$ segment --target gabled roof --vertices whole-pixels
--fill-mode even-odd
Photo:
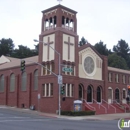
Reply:
[[[9,57],[3,56],[7,59],[11,61],[9,62],[5,62],[5,63],[0,65],[0,70],[12,68],[16,67],[20,67],[21,59],[20,59]],[[34,62],[38,62],[38,56],[32,56],[34,57],[24,58],[25,61],[26,59],[26,65],[34,64],[36,63],[32,63]],[[31,61],[32,61],[32,62],[28,62]]]
[[[79,52],[89,47],[101,58],[105,55],[101,55],[94,47],[94,45],[93,47],[90,43],[86,43],[88,44],[85,44],[81,46],[78,48],[78,52]]]
[[[3,55],[0,57],[0,65],[5,63],[10,62],[10,59],[9,59]]]

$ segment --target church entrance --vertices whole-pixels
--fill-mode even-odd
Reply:
[[[97,87],[97,102],[101,102],[101,87]]]
[[[119,88],[118,90],[118,87],[115,91],[115,99],[117,102],[121,102],[120,101]]]
[[[112,103],[113,101],[113,91],[111,87],[109,87],[108,90],[108,103]]]
[[[79,84],[79,100],[82,100],[83,98],[83,85],[81,84]]]
[[[93,99],[92,94],[93,96],[92,88],[93,87],[89,85],[87,89],[87,102],[91,102],[92,104]]]

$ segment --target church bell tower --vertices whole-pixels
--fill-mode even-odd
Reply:
[[[39,43],[39,62],[55,73],[58,74],[58,56],[52,48],[53,48],[58,52],[60,53],[61,59],[61,69],[62,75],[74,76],[78,76],[78,52],[78,44],[77,25],[77,21],[76,16],[77,12],[73,10],[59,4],[59,5],[52,7],[41,12],[43,13],[42,22],[41,33],[39,37],[39,41],[44,41]],[[51,73],[44,69],[42,70],[41,71],[41,75],[47,75],[51,74]],[[62,70],[63,67],[68,68],[70,68],[74,71],[68,72],[62,71],[63,69]],[[47,46],[50,45],[51,47]]]

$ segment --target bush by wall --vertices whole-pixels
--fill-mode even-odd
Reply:
[[[95,115],[95,111],[61,111],[61,115],[74,116],[82,116],[91,115]]]

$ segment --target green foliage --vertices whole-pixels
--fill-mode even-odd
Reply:
[[[81,46],[87,43],[87,40],[83,37],[82,36],[80,43],[79,41],[79,46]]]
[[[33,46],[35,46],[35,50],[38,55],[39,48],[39,44],[35,45]]]
[[[91,115],[95,115],[95,111],[76,111],[78,112],[74,111],[61,111],[61,115],[74,116],[82,116]]]
[[[6,56],[10,56],[14,49],[14,45],[13,40],[9,38],[10,39],[6,39],[2,38],[0,41],[0,56],[5,55]]]
[[[102,41],[100,41],[100,42],[95,44],[94,47],[101,55],[103,55],[107,56],[112,53],[111,50],[108,50],[105,43],[104,45]]]
[[[13,53],[11,55],[12,57],[19,58],[25,58],[33,56],[38,55],[38,52],[34,50],[32,50],[26,46],[21,45],[17,46],[19,47],[19,49],[15,49]]]
[[[119,56],[115,53],[114,53],[108,56],[108,66],[122,69],[128,70],[128,67],[126,62],[125,59],[120,56]]]
[[[113,51],[117,53],[117,55],[122,57],[123,58],[124,58],[127,63],[127,65],[129,68],[130,70],[130,52],[129,54],[130,50],[128,43],[124,42],[126,41],[121,39],[122,40],[118,41],[117,45],[114,45],[113,47]]]

